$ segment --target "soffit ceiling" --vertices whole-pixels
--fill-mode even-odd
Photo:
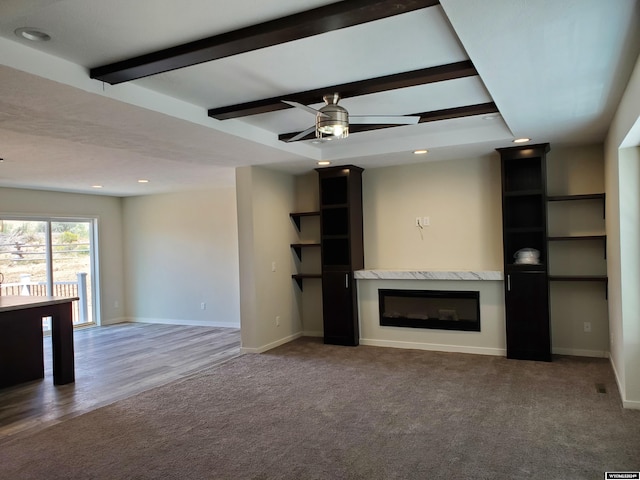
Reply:
[[[601,142],[638,55],[640,18],[637,1],[551,0],[469,2],[465,0],[442,0],[438,5],[113,85],[89,78],[91,69],[332,4],[328,1],[278,1],[144,0],[4,0],[0,6],[0,158],[0,186],[51,189],[127,196],[233,183],[235,166],[264,165],[299,174],[315,168],[317,160],[329,160],[336,164],[354,163],[366,168],[422,161],[445,160],[490,154],[498,147],[510,146],[514,137],[527,136],[537,143],[578,144]],[[354,133],[345,139],[317,142],[310,140],[288,143],[278,140],[279,135],[301,131],[314,124],[314,115],[294,108],[224,120],[208,117],[208,110],[270,98],[290,99],[296,93],[460,62],[471,62],[478,75],[344,98],[340,103],[353,115],[407,115],[493,104],[499,115],[481,114]],[[14,29],[35,26],[52,36],[51,42],[33,43],[17,38]],[[413,156],[412,149],[429,148],[428,157]],[[320,97],[309,105],[318,109],[323,103]],[[137,184],[138,178],[150,179],[150,184]],[[99,191],[90,188],[94,183],[105,186]]]

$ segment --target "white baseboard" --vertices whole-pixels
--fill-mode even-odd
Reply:
[[[587,357],[600,358],[609,358],[609,352],[607,351],[594,350],[578,349],[558,347],[555,347],[551,349],[553,354],[575,356]]]
[[[219,327],[239,329],[241,324],[237,323],[227,322],[205,321],[188,319],[174,319],[152,318],[130,318],[125,321],[133,323],[143,323],[162,324],[175,325],[198,326]]]
[[[303,336],[302,331],[271,343],[263,346],[254,348],[244,347],[240,349],[241,353],[263,353],[267,351],[292,341]]]
[[[124,323],[129,323],[131,319],[124,317],[117,317],[119,318],[114,318],[106,320],[102,320],[100,325],[102,326],[113,325]]]
[[[619,375],[612,357],[610,357],[610,362],[618,388],[621,398],[623,408],[629,409],[640,410],[640,401],[631,401],[625,399],[626,395],[626,390],[620,380],[620,376]]]
[[[640,401],[630,401],[622,399],[623,407],[627,409],[640,410]]]
[[[445,352],[478,354],[496,356],[506,356],[506,349],[466,346],[438,344],[434,344],[410,342],[384,340],[366,339],[360,338],[360,344],[363,345],[396,348],[423,350]]]

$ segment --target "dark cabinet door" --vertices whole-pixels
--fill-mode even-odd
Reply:
[[[359,344],[359,331],[357,312],[356,290],[354,284],[353,273],[346,271],[324,271],[322,278],[324,335],[324,342],[328,344],[354,346]]]
[[[551,361],[549,309],[547,273],[543,271],[526,271],[524,272],[507,272],[505,282],[506,329],[507,343],[507,357],[516,359]]]

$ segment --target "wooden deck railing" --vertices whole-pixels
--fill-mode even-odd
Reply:
[[[2,284],[2,295],[25,295],[25,290],[31,296],[47,296],[46,283],[17,284],[13,284]],[[53,296],[60,296],[71,297],[78,296],[78,282],[56,282],[53,286]]]
[[[89,323],[88,310],[88,299],[87,292],[86,273],[78,273],[78,281],[74,282],[69,281],[59,282],[54,282],[52,295],[66,297],[79,297],[79,300],[72,302],[73,316],[73,324],[84,324]],[[46,282],[30,282],[24,281],[20,283],[14,283],[0,284],[0,295],[5,296],[10,296],[14,295],[21,296],[48,296]]]

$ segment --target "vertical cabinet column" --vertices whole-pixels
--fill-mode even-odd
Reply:
[[[498,149],[501,156],[502,180],[503,235],[504,261],[507,357],[515,359],[551,361],[551,354],[548,273],[547,237],[546,154],[549,150],[549,143]]]
[[[356,287],[353,272],[364,267],[362,197],[362,169],[352,165],[317,169],[319,180],[321,236],[322,282],[324,343],[330,344],[355,346],[359,344],[359,331]]]

